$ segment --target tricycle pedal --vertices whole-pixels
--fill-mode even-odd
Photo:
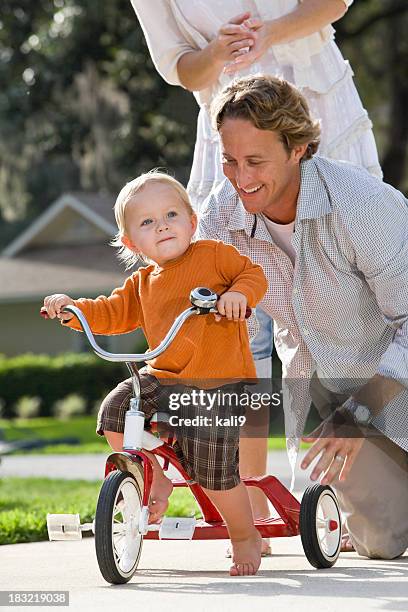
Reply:
[[[94,522],[81,524],[79,514],[47,514],[47,527],[49,539],[50,541],[57,540],[82,540],[82,531],[90,531],[94,532]]]
[[[182,539],[187,540],[193,538],[197,520],[193,517],[164,517],[159,530],[159,539]]]

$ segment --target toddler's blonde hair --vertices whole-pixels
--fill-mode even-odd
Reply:
[[[195,214],[193,209],[187,192],[183,185],[173,177],[157,169],[152,170],[143,174],[129,182],[122,188],[116,200],[114,207],[114,211],[116,222],[118,227],[118,231],[110,245],[118,248],[118,258],[126,264],[126,269],[129,269],[139,262],[148,263],[152,262],[142,254],[136,254],[122,243],[122,237],[127,235],[125,220],[125,214],[126,208],[136,193],[142,190],[144,186],[150,183],[158,183],[167,185],[175,190],[191,216]]]

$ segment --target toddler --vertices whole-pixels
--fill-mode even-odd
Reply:
[[[115,215],[119,231],[113,244],[120,248],[119,255],[130,267],[140,258],[148,265],[139,269],[108,297],[71,299],[68,295],[56,294],[44,298],[44,306],[50,318],[58,317],[71,328],[81,329],[72,314],[61,312],[65,305],[73,304],[81,309],[94,333],[105,335],[127,333],[141,326],[151,349],[159,345],[177,316],[190,305],[189,299],[190,291],[197,286],[207,286],[220,295],[217,305],[219,315],[194,316],[186,322],[168,349],[141,369],[141,409],[149,419],[168,395],[166,385],[180,384],[209,389],[219,388],[219,381],[225,384],[257,378],[249,344],[245,315],[247,305],[254,308],[266,292],[267,282],[261,267],[254,264],[233,247],[214,240],[192,241],[198,221],[184,187],[170,176],[154,171],[134,179],[122,189],[115,204]],[[189,476],[203,487],[206,493],[219,510],[227,525],[233,549],[233,564],[230,569],[230,575],[251,575],[257,573],[261,557],[261,536],[254,526],[250,503],[246,488],[239,478],[238,459],[239,427],[232,421],[229,427],[211,427],[191,428],[176,437],[180,458]],[[118,385],[104,400],[98,415],[97,433],[106,437],[113,450],[122,451],[125,414],[132,395],[131,378]],[[157,522],[165,513],[172,488],[171,482],[164,474],[156,457],[149,452],[153,465],[153,479],[150,504],[150,522]],[[239,414],[239,407],[228,407],[227,414]]]

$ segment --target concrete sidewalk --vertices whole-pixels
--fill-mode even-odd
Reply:
[[[21,477],[34,476],[42,476],[52,478],[98,480],[103,478],[105,461],[108,454],[49,455],[12,455],[2,457],[0,465],[0,477],[17,476]],[[272,474],[279,478],[285,486],[290,487],[291,473],[286,451],[273,451],[268,453],[268,473]],[[311,483],[307,476],[307,472],[296,469],[296,490],[303,490]],[[168,471],[172,477],[177,476],[177,471]],[[300,453],[299,462],[305,451]]]
[[[230,563],[224,556],[226,541],[148,541],[144,543],[139,569],[128,585],[112,586],[104,582],[96,562],[93,537],[77,542],[45,542],[1,547],[0,590],[69,590],[71,611],[126,609],[147,612],[161,610],[199,612],[251,610],[263,612],[289,610],[296,612],[322,611],[341,612],[376,610],[399,611],[408,610],[408,555],[396,561],[377,561],[360,558],[355,554],[343,554],[334,567],[327,570],[316,570],[309,565],[303,553],[300,537],[273,540],[274,556],[263,560],[260,572],[254,577],[231,578],[226,574]]]

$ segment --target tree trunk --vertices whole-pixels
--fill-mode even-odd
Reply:
[[[389,93],[390,107],[388,137],[388,141],[382,165],[385,181],[400,189],[403,187],[403,183],[407,159],[408,123],[408,53],[405,38],[406,34],[405,30],[408,19],[403,16],[399,18],[395,17],[387,20],[388,64],[390,72],[390,89]]]

